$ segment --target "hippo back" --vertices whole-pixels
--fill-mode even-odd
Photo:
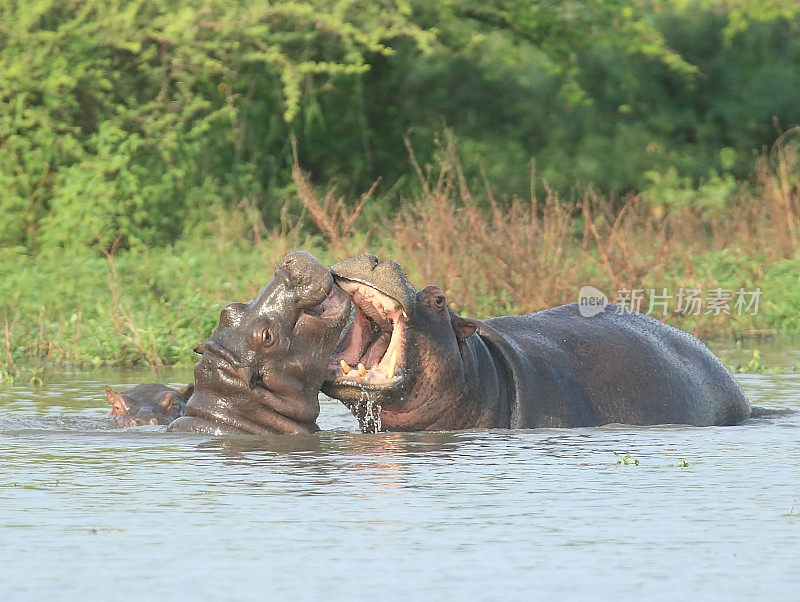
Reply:
[[[481,323],[478,332],[506,373],[511,391],[511,427],[584,426],[613,423],[640,424],[689,424],[701,426],[737,424],[749,416],[750,410],[746,397],[730,372],[705,344],[690,334],[667,325],[654,318],[609,304],[603,312],[591,317],[581,316],[577,302],[526,315],[491,318]]]

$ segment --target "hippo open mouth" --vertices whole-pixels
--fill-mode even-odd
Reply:
[[[331,358],[331,369],[335,372],[334,385],[355,386],[361,389],[384,389],[398,384],[402,379],[403,372],[405,335],[408,317],[402,306],[397,300],[362,282],[336,277],[336,282],[350,297],[353,303],[354,313],[350,327],[337,352]]]

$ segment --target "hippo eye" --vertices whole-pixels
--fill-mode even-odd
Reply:
[[[271,329],[266,326],[255,331],[253,337],[253,342],[255,347],[268,346],[272,345],[275,339]]]
[[[439,309],[443,308],[445,304],[445,297],[442,295],[440,295],[436,294],[438,295],[433,296],[433,302],[436,308]]]

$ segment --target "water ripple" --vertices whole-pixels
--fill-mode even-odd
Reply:
[[[213,599],[426,598],[528,599],[535,597],[791,598],[800,584],[800,412],[752,420],[739,427],[694,428],[673,426],[361,435],[354,432],[351,415],[337,402],[322,400],[321,433],[311,436],[211,437],[165,433],[163,427],[111,429],[102,386],[136,383],[137,374],[108,372],[67,375],[41,389],[18,384],[0,390],[0,598],[117,598],[128,597]],[[755,404],[780,409],[800,409],[800,378],[796,375],[742,375],[741,382]]]

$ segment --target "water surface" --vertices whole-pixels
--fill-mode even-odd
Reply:
[[[323,401],[319,435],[222,438],[166,433],[162,427],[111,429],[103,385],[125,387],[154,379],[146,372],[99,370],[90,373],[48,373],[45,386],[0,385],[0,599],[431,599],[632,598],[797,599],[800,583],[800,413],[755,420],[735,428],[625,427],[364,435],[353,432],[353,419],[337,401]],[[740,381],[754,404],[800,411],[800,375],[741,375]],[[161,382],[186,383],[189,372],[161,374]]]

